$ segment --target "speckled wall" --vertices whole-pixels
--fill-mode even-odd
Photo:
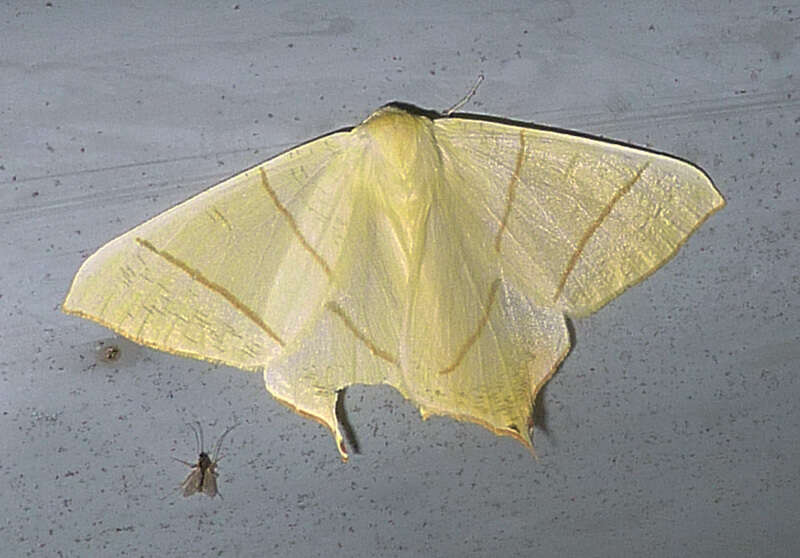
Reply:
[[[798,87],[798,6],[687,2],[669,8],[658,2],[598,3],[405,3],[392,5],[308,3],[147,3],[124,7],[56,1],[6,3],[0,7],[0,398],[1,556],[289,555],[294,556],[797,556],[800,509],[799,446],[800,221]],[[591,317],[571,322],[574,347],[539,399],[535,439],[537,460],[511,438],[499,438],[479,426],[439,417],[422,422],[414,406],[389,387],[350,387],[342,405],[359,450],[342,464],[327,429],[298,416],[269,396],[259,375],[172,356],[115,339],[107,329],[58,311],[73,274],[88,255],[108,240],[239,170],[325,132],[355,124],[390,99],[443,111],[461,98],[481,72],[486,78],[465,110],[583,131],[657,149],[694,162],[707,171],[729,204],[700,228],[672,262]],[[219,465],[221,498],[181,497],[178,487],[189,468],[173,459],[197,460],[192,421],[203,423],[207,448],[232,423]],[[120,348],[118,358],[104,360],[100,345]]]

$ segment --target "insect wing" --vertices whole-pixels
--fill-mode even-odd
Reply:
[[[183,496],[187,497],[201,491],[203,482],[204,473],[199,465],[193,465],[192,469],[180,486]]]

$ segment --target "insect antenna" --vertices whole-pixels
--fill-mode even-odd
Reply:
[[[187,424],[193,432],[195,436],[196,444],[196,452],[198,455],[204,453],[204,446],[203,433],[202,426],[198,420],[193,423],[187,423]]]
[[[471,89],[463,98],[450,108],[443,112],[444,116],[449,116],[456,111],[466,104],[476,93],[479,86],[484,79],[483,74],[479,74],[477,79],[475,83]]]
[[[217,463],[222,457],[220,451],[223,441],[227,435],[229,433],[240,424],[235,422],[235,424],[227,428],[219,438],[214,448],[212,455],[212,462]]]

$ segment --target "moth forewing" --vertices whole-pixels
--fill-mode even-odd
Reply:
[[[224,438],[236,425],[229,427],[219,438],[210,457],[204,450],[202,429],[199,423],[195,425],[190,425],[195,434],[199,455],[196,463],[192,463],[178,459],[177,460],[192,468],[190,472],[180,486],[183,496],[187,497],[199,492],[203,493],[212,498],[219,494],[216,481],[217,474],[216,469],[217,463],[222,457],[219,452]]]

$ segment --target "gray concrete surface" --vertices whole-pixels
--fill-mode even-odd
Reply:
[[[797,160],[800,150],[800,7],[797,3],[683,2],[669,8],[662,2],[433,3],[275,2],[78,3],[57,0],[0,4],[0,480],[0,556],[652,556],[800,556],[800,309],[800,195]],[[326,430],[281,406],[264,391],[260,376],[121,343],[121,360],[107,364],[94,354],[98,342],[115,343],[107,329],[58,311],[70,280],[84,258],[109,239],[240,169],[329,130],[357,123],[376,107],[394,98],[441,110],[458,100],[482,71],[487,78],[467,109],[594,133],[656,148],[696,162],[710,174],[729,204],[698,231],[673,262],[593,316],[574,322],[576,345],[542,396],[544,415],[536,434],[538,462],[513,440],[497,438],[480,427],[439,417],[422,423],[413,406],[388,387],[348,389],[345,405],[361,450],[343,465]],[[196,459],[189,420],[203,423],[209,442],[235,421],[220,468],[222,500],[178,495],[187,468],[171,458]]]

